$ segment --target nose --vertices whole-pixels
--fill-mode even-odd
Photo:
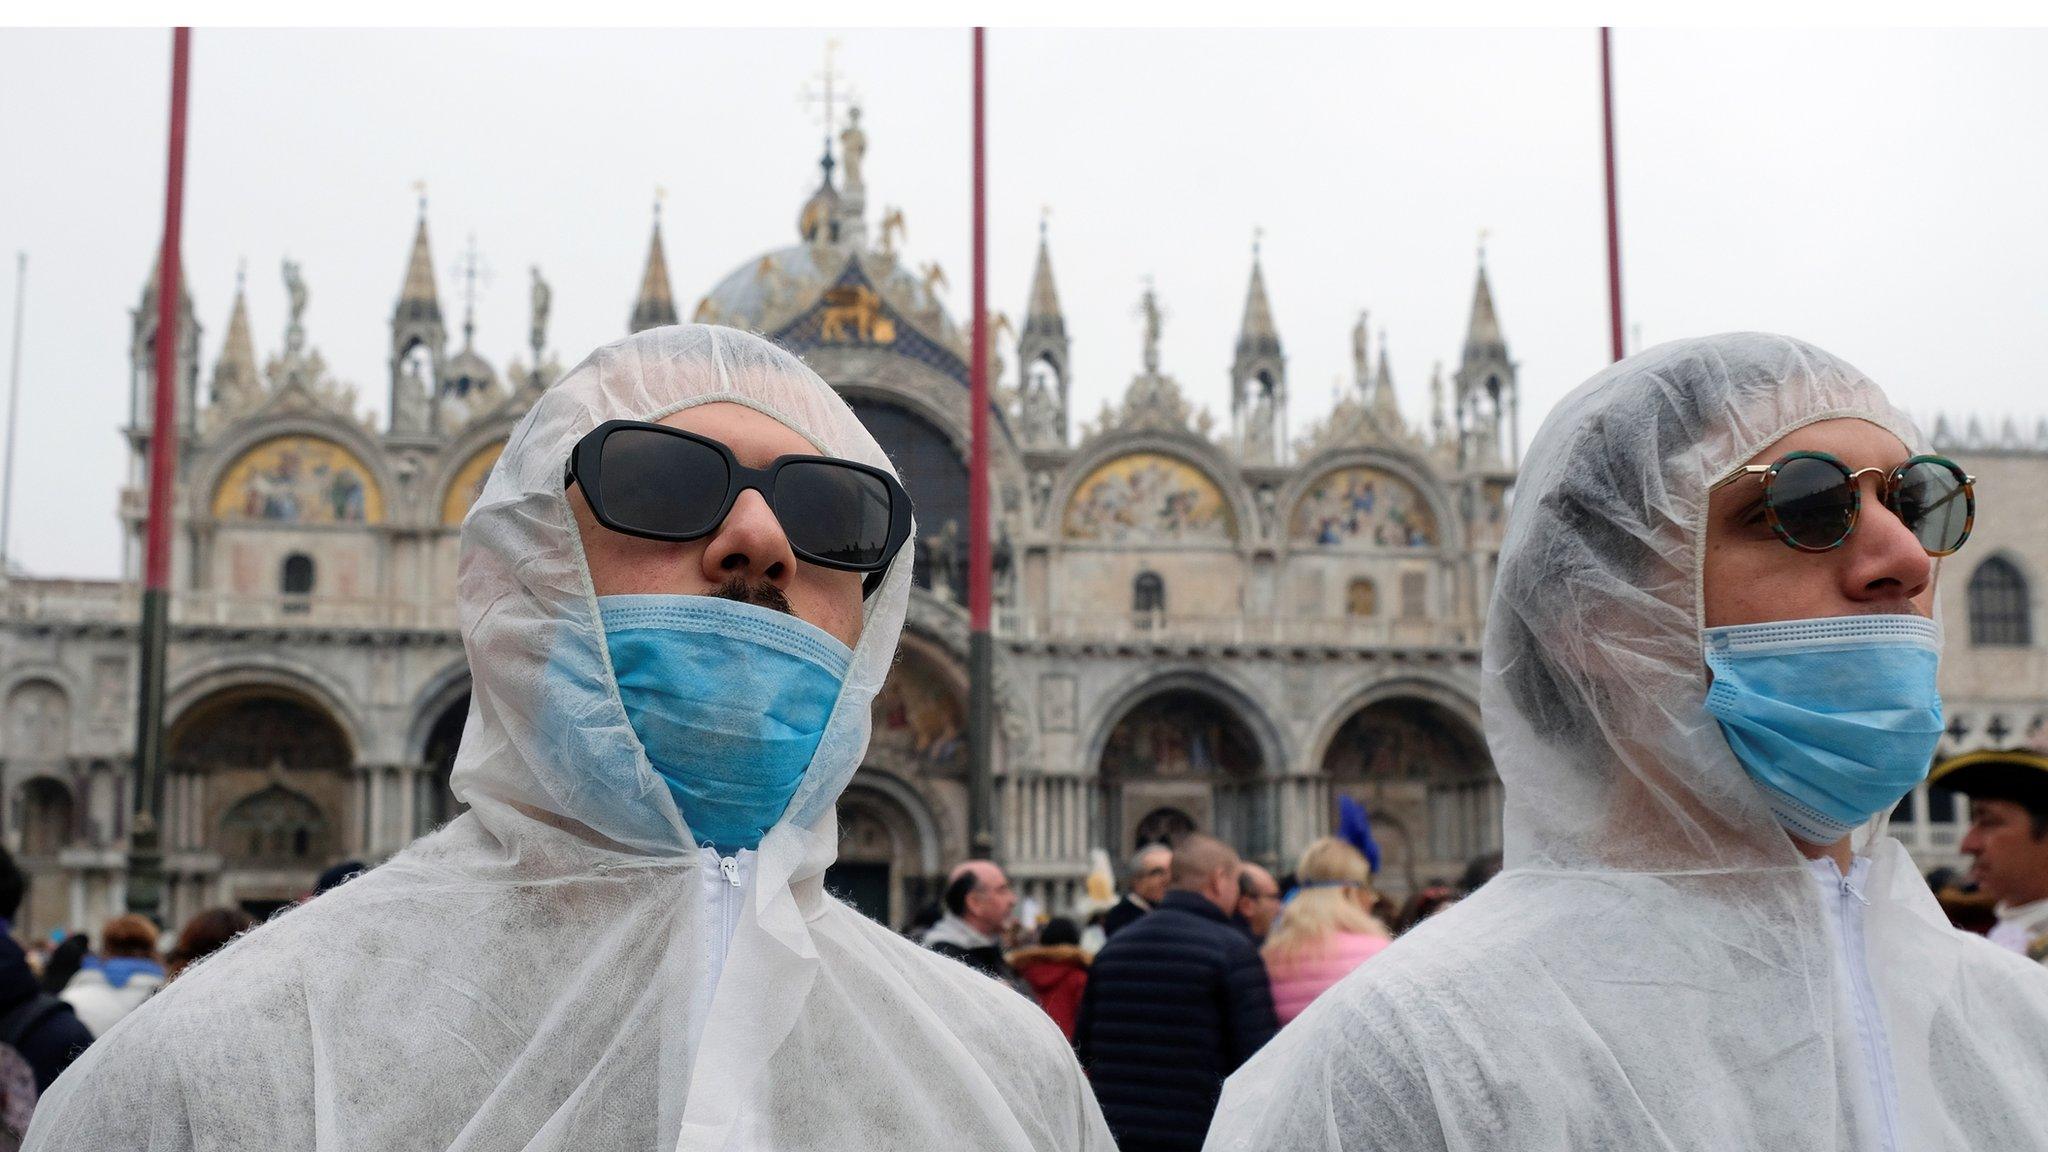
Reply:
[[[1973,824],[1958,845],[1958,849],[1962,854],[1974,856],[1982,855],[1984,838],[1979,827]]]
[[[721,583],[739,574],[751,584],[765,582],[785,591],[793,578],[796,558],[778,519],[760,493],[748,488],[739,495],[727,517],[708,540],[701,559],[704,578],[711,583]]]
[[[1917,537],[1880,498],[1880,482],[1876,477],[1859,477],[1863,488],[1857,525],[1841,549],[1844,561],[1841,571],[1844,595],[1854,601],[1868,602],[1909,600],[1925,592],[1932,578],[1933,564]]]

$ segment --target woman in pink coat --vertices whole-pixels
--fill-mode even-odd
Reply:
[[[1391,943],[1391,933],[1370,911],[1375,901],[1367,860],[1358,850],[1340,839],[1325,837],[1312,842],[1304,851],[1295,870],[1300,885],[1262,948],[1277,1016],[1283,1026],[1305,1009],[1311,1000]]]

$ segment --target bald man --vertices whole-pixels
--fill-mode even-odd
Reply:
[[[1171,860],[1171,886],[1155,909],[1109,940],[1092,964],[1077,1027],[1076,1046],[1119,1147],[1126,1152],[1199,1152],[1225,1078],[1261,1047],[1278,1029],[1265,968],[1251,940],[1232,923],[1243,865],[1234,849],[1210,836],[1189,833],[1174,845]]]
[[[1018,899],[1004,872],[990,860],[965,861],[953,869],[941,901],[946,913],[924,936],[925,946],[999,980],[1028,995],[1027,986],[1004,960],[1003,937]]]

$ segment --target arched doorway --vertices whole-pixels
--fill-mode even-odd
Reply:
[[[947,862],[941,853],[936,821],[913,785],[888,773],[864,766],[838,801],[839,853],[824,877],[827,889],[872,919],[892,928],[900,928],[922,907],[940,896]]]
[[[1265,859],[1274,852],[1271,794],[1261,777],[1264,758],[1257,736],[1235,708],[1215,694],[1192,687],[1170,687],[1142,698],[1119,718],[1104,741],[1098,767],[1107,837],[1120,855],[1188,831],[1206,831],[1234,845],[1247,859]]]
[[[20,815],[20,854],[26,862],[54,861],[61,851],[70,845],[75,825],[75,810],[70,789],[61,781],[45,776],[29,780],[22,787],[18,800]]]
[[[467,718],[471,696],[466,692],[442,712],[430,730],[424,748],[426,770],[415,778],[414,836],[422,835],[453,819],[468,808],[452,794],[451,776]]]
[[[324,708],[307,697],[278,686],[225,689],[193,706],[174,723],[167,741],[165,815],[169,920],[177,923],[208,904],[234,903],[260,917],[307,892],[320,871],[356,848],[347,831],[360,816],[353,801],[352,750],[340,726]]]
[[[849,396],[846,403],[888,454],[916,508],[918,539],[911,542],[914,557],[913,580],[916,587],[934,591],[958,604],[966,602],[968,473],[960,452],[940,430],[924,418],[903,407],[862,396]]]
[[[1350,795],[1366,807],[1383,860],[1377,884],[1400,896],[1432,881],[1454,881],[1472,858],[1500,849],[1501,798],[1498,779],[1483,739],[1472,723],[1443,704],[1418,697],[1405,696],[1381,700],[1359,709],[1341,725],[1325,751],[1321,768],[1331,785],[1333,827],[1337,796]]]

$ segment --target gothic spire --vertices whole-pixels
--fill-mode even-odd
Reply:
[[[243,404],[260,393],[261,387],[257,358],[247,312],[243,273],[238,271],[235,297],[223,348],[217,361],[211,384],[210,402],[223,410]]]
[[[1464,351],[1464,359],[1469,362],[1496,356],[1503,360],[1507,358],[1505,343],[1496,314],[1482,256],[1478,269],[1468,330]]]
[[[1050,261],[1046,226],[1042,219],[1040,241],[1030,292],[1024,330],[1029,333],[1035,329],[1047,335],[1064,337],[1065,332],[1063,314],[1058,297]]]
[[[1391,377],[1387,352],[1387,336],[1383,327],[1380,335],[1378,351],[1378,361],[1372,396],[1372,409],[1375,419],[1385,431],[1391,434],[1400,432],[1405,426]]]
[[[635,333],[659,326],[676,324],[680,320],[672,296],[662,239],[659,198],[657,198],[649,250],[639,294],[629,319],[629,331]]]
[[[426,212],[426,199],[423,192],[420,197],[418,221],[397,311],[399,320],[423,322],[438,325],[442,322],[431,254]]]
[[[1237,357],[1242,361],[1264,356],[1281,356],[1281,346],[1264,282],[1259,242],[1255,239],[1253,252],[1254,260],[1237,345]]]

